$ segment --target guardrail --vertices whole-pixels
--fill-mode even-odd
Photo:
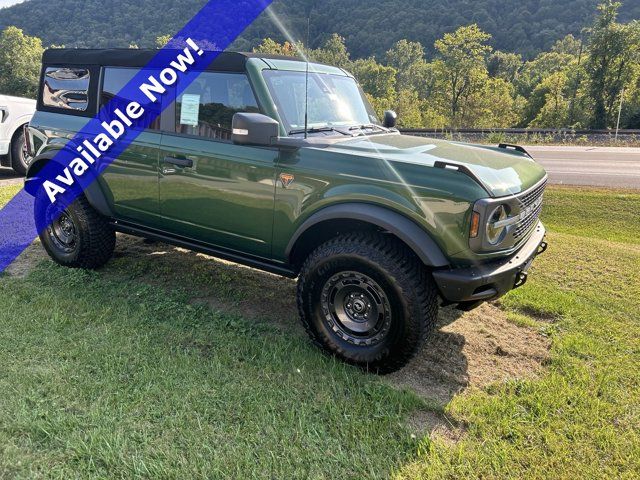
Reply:
[[[400,131],[405,134],[473,143],[551,144],[578,145],[609,146],[640,146],[640,129],[615,130],[603,129],[599,130],[579,129],[541,129],[509,128],[479,129],[413,129],[407,128]]]
[[[443,135],[450,134],[494,134],[499,133],[519,135],[536,135],[606,135],[615,135],[616,131],[609,129],[596,130],[578,129],[537,129],[515,128],[472,129],[414,129],[409,128],[400,130],[404,133],[419,134],[439,134]],[[618,130],[618,135],[636,135],[640,136],[640,129],[630,129],[622,130]]]

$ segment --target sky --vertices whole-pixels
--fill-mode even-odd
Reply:
[[[20,3],[25,0],[0,0],[0,8],[1,8],[13,5],[19,3]]]

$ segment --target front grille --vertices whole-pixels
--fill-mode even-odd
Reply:
[[[517,197],[521,209],[520,218],[514,230],[514,238],[517,240],[521,238],[528,233],[537,222],[542,210],[542,200],[547,182],[546,180],[532,189]]]

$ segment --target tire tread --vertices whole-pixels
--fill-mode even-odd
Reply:
[[[73,259],[63,259],[56,254],[43,236],[48,234],[44,232],[40,233],[41,240],[45,248],[53,260],[62,265],[70,268],[95,269],[104,265],[112,256],[115,248],[116,238],[115,232],[106,218],[99,214],[89,203],[84,195],[80,195],[70,207],[80,223],[77,227],[80,235],[80,250]]]
[[[348,255],[357,255],[379,266],[392,278],[396,286],[400,288],[409,304],[415,327],[407,331],[402,347],[383,358],[373,360],[364,365],[354,362],[378,373],[388,373],[398,370],[407,364],[418,352],[430,332],[435,328],[438,310],[438,294],[430,273],[414,253],[398,240],[387,235],[375,232],[353,232],[337,236],[316,248],[305,261],[300,272],[297,294],[297,303],[303,326],[315,345],[327,352],[344,358],[343,352],[333,346],[327,344],[314,327],[311,313],[308,309],[306,297],[308,293],[306,287],[309,278],[318,262],[331,256]]]

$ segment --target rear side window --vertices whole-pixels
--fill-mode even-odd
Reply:
[[[89,93],[91,77],[89,69],[81,68],[49,67],[45,69],[43,85],[42,98],[43,105],[66,110],[72,110],[78,112],[84,112],[88,109],[89,103]]]
[[[104,75],[103,84],[100,96],[100,108],[110,102],[116,102],[116,107],[120,107],[123,112],[132,100],[120,96],[122,90],[140,71],[140,69],[134,68],[121,68],[109,67],[104,69]],[[159,104],[150,102],[146,104],[141,105],[149,114],[143,115],[136,123],[134,127],[138,129],[143,129],[160,130],[160,116],[161,110]],[[150,117],[155,117],[150,125],[145,124]],[[107,118],[101,118],[101,120],[110,120]]]
[[[176,132],[208,138],[222,140],[231,140],[233,114],[241,112],[259,112],[258,104],[246,74],[209,72],[203,72],[176,100]]]

